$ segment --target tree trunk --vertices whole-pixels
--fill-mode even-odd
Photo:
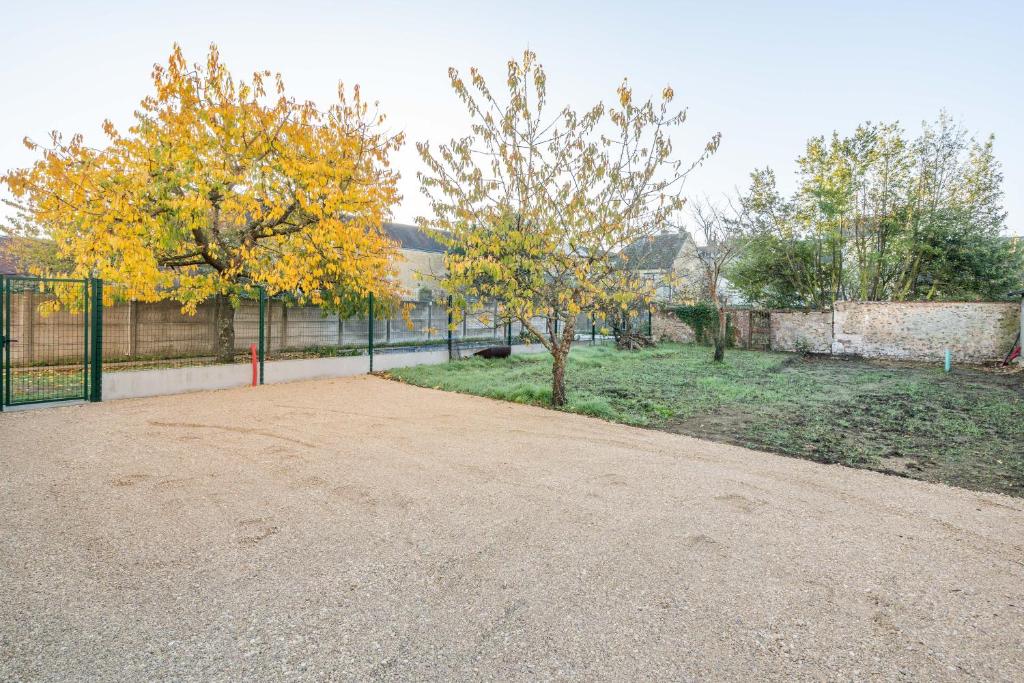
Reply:
[[[218,362],[225,363],[233,363],[235,350],[235,336],[234,323],[235,311],[229,297],[218,294],[215,298],[216,334],[216,357]]]
[[[554,407],[560,407],[565,405],[566,401],[565,379],[566,351],[561,347],[557,347],[552,350],[553,361],[552,372],[552,397],[551,402]]]
[[[724,358],[727,339],[727,333],[728,329],[727,322],[727,314],[723,306],[717,306],[718,318],[718,329],[715,338],[714,362],[723,362]]]

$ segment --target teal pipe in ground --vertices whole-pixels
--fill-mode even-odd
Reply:
[[[944,371],[948,373],[951,371],[952,359],[952,353],[949,349],[945,350],[944,365]]]

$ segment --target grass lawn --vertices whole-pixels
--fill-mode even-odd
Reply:
[[[570,411],[620,422],[696,436],[794,456],[1024,497],[1024,376],[963,368],[946,375],[941,367],[821,358],[803,358],[789,354],[730,350],[723,365],[712,364],[709,347],[666,344],[641,352],[621,352],[609,347],[579,348],[571,353],[567,377]],[[544,354],[489,361],[474,359],[441,365],[390,370],[389,376],[413,384],[543,406],[550,399],[550,357]]]

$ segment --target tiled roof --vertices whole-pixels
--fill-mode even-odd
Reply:
[[[429,252],[443,253],[447,250],[445,246],[435,239],[432,235],[416,226],[396,223],[385,223],[383,228],[390,238],[399,244],[400,248],[404,249]]]
[[[670,270],[674,261],[687,238],[686,233],[673,232],[659,234],[637,241],[623,249],[621,253],[626,257],[630,268],[640,270]]]

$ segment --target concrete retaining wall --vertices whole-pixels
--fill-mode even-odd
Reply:
[[[190,367],[104,373],[102,380],[102,392],[104,400],[178,394],[198,391],[220,389],[242,386],[251,383],[252,371],[251,366],[242,364],[231,364]]]
[[[103,400],[111,400],[186,393],[246,386],[252,382],[252,366],[247,364],[234,364],[117,372],[105,372],[103,376]],[[264,368],[264,382],[269,384],[365,374],[369,372],[369,355],[343,357],[266,361]],[[379,371],[426,364],[440,364],[448,361],[447,348],[428,350],[380,353],[374,355],[374,370]],[[518,354],[547,352],[541,344],[514,345],[511,352]]]

